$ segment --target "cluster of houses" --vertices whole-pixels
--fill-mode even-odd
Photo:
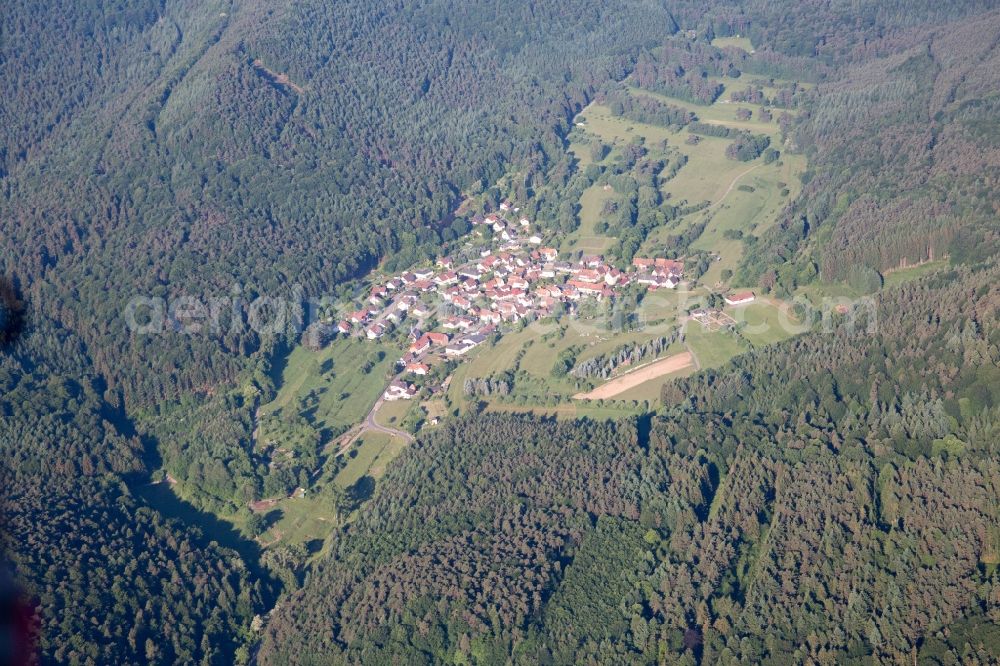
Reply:
[[[682,279],[683,264],[676,260],[635,258],[632,270],[623,271],[606,263],[601,256],[584,256],[575,261],[560,261],[554,248],[540,246],[541,240],[536,234],[523,239],[520,232],[530,233],[530,223],[523,218],[515,225],[498,215],[488,215],[472,222],[490,225],[498,242],[492,248],[484,248],[460,263],[448,257],[440,258],[434,267],[416,268],[372,286],[364,307],[350,314],[337,324],[337,331],[344,335],[359,335],[376,341],[407,320],[411,346],[399,362],[405,374],[426,375],[431,367],[424,361],[431,355],[461,357],[480,345],[503,323],[548,316],[564,303],[570,306],[583,299],[609,299],[625,285],[637,283],[652,289],[676,287]],[[412,386],[397,380],[384,394],[390,400],[413,397]],[[434,319],[439,331],[423,332],[424,323]],[[501,211],[512,210],[509,204],[501,204]]]
[[[601,256],[585,256],[575,262],[558,261],[555,248],[539,248],[528,252],[484,251],[478,259],[457,267],[450,258],[439,259],[437,269],[417,269],[392,278],[372,288],[365,307],[351,313],[337,325],[338,332],[346,335],[362,331],[367,339],[377,340],[408,317],[422,321],[437,314],[443,330],[473,333],[482,327],[547,315],[560,303],[572,303],[588,298],[611,299],[622,286],[633,283],[644,285],[651,289],[676,287],[681,280],[683,268],[681,262],[665,259],[635,259],[636,271],[622,271],[605,263]]]

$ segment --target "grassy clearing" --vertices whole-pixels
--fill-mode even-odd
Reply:
[[[799,332],[798,322],[789,315],[783,317],[778,306],[764,301],[758,301],[745,306],[733,307],[726,307],[724,311],[739,322],[746,322],[746,326],[741,333],[755,346],[761,346],[774,343],[791,337]]]
[[[884,275],[884,287],[889,288],[927,275],[947,266],[948,261],[944,259],[927,262],[909,267],[887,271]]]
[[[688,158],[688,162],[677,174],[674,178],[666,182],[662,188],[663,196],[676,205],[687,204],[695,204],[705,201],[715,204],[722,200],[742,175],[755,164],[726,159],[725,152],[730,140],[716,137],[703,137],[697,145],[684,144],[682,150]]]
[[[398,438],[381,432],[367,432],[361,436],[356,444],[352,446],[352,451],[347,454],[347,465],[336,475],[335,482],[343,488],[349,488],[364,476],[371,476],[376,479],[380,478],[387,464],[397,456],[406,446],[405,442]]]
[[[427,424],[423,427],[427,427],[432,420],[436,418],[440,419],[444,417],[448,414],[448,405],[444,399],[436,398],[424,402],[423,405],[427,412]]]
[[[275,439],[280,446],[282,433],[276,419],[267,418],[281,415],[290,410],[302,415],[319,431],[338,432],[362,420],[383,390],[387,375],[401,351],[391,346],[358,340],[338,339],[319,352],[312,352],[303,347],[296,347],[290,355],[283,371],[277,395],[273,401],[261,407],[261,431],[257,440],[262,443]],[[374,362],[368,373],[360,371],[367,362]]]
[[[611,237],[599,234],[595,230],[596,224],[600,221],[602,209],[606,201],[615,197],[615,193],[611,190],[606,190],[601,186],[595,184],[584,191],[580,200],[580,225],[578,229],[566,237],[562,245],[563,250],[574,251],[581,251],[588,254],[598,254],[603,252],[615,241]]]
[[[746,37],[733,36],[729,37],[718,37],[712,40],[711,44],[717,48],[736,47],[742,49],[748,53],[752,53],[754,50],[750,39]]]
[[[416,402],[412,400],[399,400],[383,402],[381,406],[375,415],[375,420],[379,425],[398,428],[401,422],[414,406]]]
[[[656,142],[664,140],[673,145],[683,141],[683,136],[665,127],[635,122],[626,118],[613,116],[608,107],[597,104],[591,104],[579,116],[586,121],[585,131],[600,138],[605,144],[613,144],[617,142],[629,143],[636,135],[645,138],[647,142]]]
[[[694,353],[701,368],[715,368],[720,367],[737,355],[746,351],[748,346],[731,332],[723,331],[712,332],[705,329],[699,324],[695,322],[690,322],[687,327],[686,336],[686,342]]]
[[[737,268],[743,251],[743,242],[737,238],[726,238],[727,232],[759,235],[775,224],[787,203],[797,196],[801,188],[800,174],[805,168],[805,156],[791,155],[767,166],[758,160],[753,171],[744,174],[715,206],[704,214],[711,218],[700,238],[693,244],[693,248],[717,253],[720,258],[701,279],[705,284],[714,285],[722,283],[722,271],[726,269],[733,271]]]
[[[658,334],[664,334],[675,328],[677,319],[685,315],[687,309],[695,304],[704,292],[698,291],[690,291],[679,289],[661,289],[647,293],[639,308],[639,314],[647,326],[648,331]]]
[[[795,293],[796,296],[805,298],[816,306],[821,306],[825,300],[852,300],[860,298],[864,294],[861,294],[845,283],[829,283],[816,281],[810,284],[798,287]]]
[[[336,528],[340,521],[336,508],[331,498],[313,494],[304,497],[284,499],[271,510],[280,513],[280,517],[264,535],[264,539],[269,540],[280,536],[280,543],[308,543],[315,540],[323,540]]]
[[[453,405],[460,405],[466,401],[463,388],[465,378],[485,377],[509,370],[514,370],[517,366],[517,357],[523,346],[531,342],[534,336],[529,329],[518,332],[505,334],[495,346],[486,344],[469,354],[453,373],[448,392],[448,398]]]

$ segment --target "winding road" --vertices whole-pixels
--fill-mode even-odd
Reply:
[[[408,444],[414,442],[414,437],[408,432],[379,424],[375,419],[376,414],[386,400],[381,395],[361,423],[342,436],[336,456],[345,455],[353,443],[366,432],[378,432],[392,436],[398,437]],[[395,380],[400,376],[394,376],[390,382]]]
[[[414,442],[414,437],[408,432],[394,428],[381,425],[376,422],[375,417],[378,410],[386,400],[380,397],[375,404],[366,417],[362,428],[362,432],[370,430],[399,437],[405,440],[408,444]]]

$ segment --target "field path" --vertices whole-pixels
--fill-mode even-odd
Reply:
[[[720,205],[732,190],[743,177],[763,165],[761,164],[757,164],[735,176],[727,188],[718,199],[706,210],[710,210]]]
[[[693,356],[690,352],[686,351],[651,363],[612,380],[586,393],[579,393],[573,396],[574,399],[596,400],[609,398],[629,390],[647,381],[679,371],[695,365]]]
[[[690,355],[692,363],[696,370],[701,370],[701,365],[694,351],[688,342],[685,340],[684,344],[685,348]]]

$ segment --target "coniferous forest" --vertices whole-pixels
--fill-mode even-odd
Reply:
[[[40,663],[868,664],[994,664],[1000,660],[1000,482],[1000,10],[991,0],[841,2],[458,0],[332,3],[319,0],[8,0],[0,11],[0,552],[33,606]],[[730,161],[777,160],[782,153],[805,156],[801,193],[784,204],[776,225],[743,237],[738,282],[783,298],[802,288],[848,288],[872,299],[816,322],[815,330],[666,383],[648,414],[618,420],[569,420],[489,412],[450,416],[406,448],[313,558],[269,550],[218,523],[217,531],[159,509],[150,496],[175,480],[189,488],[185,509],[206,517],[247,513],[247,503],[310,478],[310,466],[271,467],[254,452],[258,408],[276,395],[281,358],[300,341],[294,326],[258,333],[228,310],[218,332],[132,334],[127,306],[133,297],[353,298],[360,280],[375,269],[400,270],[460,248],[468,228],[461,206],[507,177],[512,195],[553,234],[577,224],[572,201],[594,180],[566,148],[575,115],[597,99],[619,117],[727,140]],[[609,214],[614,258],[627,266],[657,225],[677,218],[683,205],[656,200],[655,216],[637,204],[676,163],[637,147],[616,185],[631,204]],[[698,120],[697,109],[721,99],[720,79],[734,84],[732,99],[769,107],[782,143]],[[623,345],[583,366],[582,375],[603,375],[679,341],[673,334],[654,350]],[[926,277],[890,286],[890,271],[926,261],[941,265]],[[670,256],[683,254],[705,229],[697,226],[665,237]],[[727,37],[750,39],[753,50],[712,44]]]

